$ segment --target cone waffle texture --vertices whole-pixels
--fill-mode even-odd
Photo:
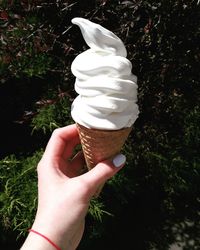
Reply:
[[[125,142],[132,128],[126,128],[119,130],[112,130],[114,131],[107,130],[103,130],[89,129],[79,124],[77,124],[77,126],[84,154],[87,166],[89,170],[93,168],[98,163],[101,161],[105,160],[114,156],[121,151],[121,149]]]

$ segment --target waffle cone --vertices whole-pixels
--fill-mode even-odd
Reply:
[[[88,170],[92,169],[94,167],[100,162],[107,159],[111,158],[120,152],[132,128],[126,128],[118,130],[104,130],[90,129],[83,126],[79,124],[77,124],[77,126],[79,134],[86,163]],[[99,194],[102,188],[102,187],[101,187],[98,192]]]

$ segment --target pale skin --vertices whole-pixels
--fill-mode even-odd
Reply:
[[[72,125],[55,130],[52,135],[48,143],[42,158],[37,166],[38,176],[38,206],[36,216],[32,226],[32,229],[39,232],[47,237],[63,250],[75,250],[80,242],[84,231],[85,219],[91,199],[100,185],[105,182],[120,170],[124,166],[125,160],[116,168],[113,163],[112,159],[99,163],[97,166],[87,173],[81,174],[84,164],[84,158],[81,152],[71,159],[75,148],[80,142],[76,125]],[[55,250],[55,247],[42,237],[32,232],[31,231],[20,250]]]

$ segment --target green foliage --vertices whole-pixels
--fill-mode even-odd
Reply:
[[[95,219],[101,222],[102,222],[102,216],[106,214],[107,215],[111,215],[109,216],[113,215],[108,212],[104,210],[104,204],[100,202],[100,201],[96,199],[92,199],[90,203],[89,210],[89,214]]]
[[[32,120],[33,132],[35,131],[42,130],[45,135],[47,132],[51,132],[56,128],[73,123],[73,122],[70,115],[71,106],[70,104],[69,97],[64,94],[66,93],[62,93],[55,99],[47,100],[43,100],[39,102],[41,107],[37,110],[37,115],[34,116]]]
[[[26,233],[28,228],[30,227],[33,220],[36,209],[37,201],[37,180],[36,167],[39,160],[43,152],[38,151],[33,156],[26,158],[18,159],[13,155],[9,156],[5,158],[0,161],[1,181],[1,186],[0,202],[1,206],[0,211],[0,217],[3,224],[6,230],[10,229],[17,230],[19,234],[19,236]]]
[[[0,65],[0,72],[2,76],[1,82],[4,82],[13,76],[18,77],[26,77],[38,76],[40,77],[45,74],[48,70],[50,66],[51,60],[50,56],[46,52],[46,47],[42,43],[41,25],[37,18],[37,13],[35,13],[25,5],[20,6],[14,5],[8,3],[6,7],[1,12],[1,20],[0,24],[1,28],[1,45],[2,49],[0,53],[1,62]],[[2,5],[6,5],[3,2]]]
[[[29,77],[36,76],[40,77],[46,73],[48,71],[50,63],[50,58],[45,54],[36,54],[36,55],[30,52],[30,55],[24,56],[21,60],[13,61],[12,68],[9,69],[13,72],[14,72],[18,70],[20,69],[20,72],[25,75]],[[16,69],[17,67],[17,70]]]

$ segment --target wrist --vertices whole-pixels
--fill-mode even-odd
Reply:
[[[22,250],[36,250],[34,249],[41,250],[61,250],[61,248],[60,248],[54,244],[51,240],[46,240],[49,239],[45,236],[43,237],[39,232],[35,233],[32,231],[31,231],[26,239],[26,240],[23,245],[21,249]]]
[[[70,248],[69,241],[67,238],[67,234],[66,233],[61,231],[59,227],[59,225],[54,224],[49,221],[46,221],[44,222],[37,219],[38,220],[35,220],[32,226],[33,231],[32,231],[28,234],[37,234],[35,235],[39,238],[44,238],[39,240],[47,241],[46,242],[47,244],[48,242],[51,248],[48,248],[48,250],[50,249],[55,250],[61,250],[59,249],[66,250],[66,249],[73,250]],[[39,232],[37,233],[34,232]]]
[[[37,231],[36,231],[33,229],[29,229],[29,233],[31,233],[36,234],[36,235],[41,237],[42,238],[57,250],[61,250],[61,248],[57,245],[50,239],[46,236]]]

